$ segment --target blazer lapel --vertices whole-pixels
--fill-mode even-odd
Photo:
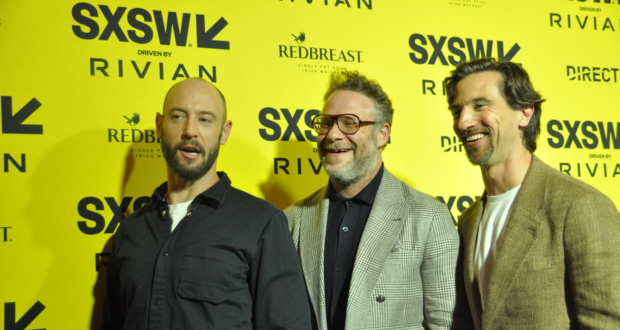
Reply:
[[[327,329],[327,324],[326,307],[324,289],[324,247],[325,235],[329,204],[329,200],[326,196],[328,187],[324,187],[313,199],[308,200],[304,206],[300,223],[300,258],[303,271],[307,286],[308,292],[317,320],[320,329]]]
[[[548,175],[544,168],[544,164],[537,158],[533,156],[532,162],[524,180],[520,191],[516,198],[509,216],[498,253],[489,281],[488,299],[483,317],[483,324],[487,327],[491,326],[494,319],[502,309],[515,277],[537,236],[538,231],[542,223],[538,215],[544,203],[545,189]]]
[[[370,300],[370,296],[382,271],[386,259],[391,249],[397,241],[408,212],[409,203],[407,203],[403,191],[403,184],[394,177],[385,169],[384,174],[363,232],[356,255],[348,299],[345,329],[354,329],[357,321],[362,318],[362,314]]]
[[[464,283],[465,287],[468,292],[468,300],[470,308],[476,324],[476,328],[481,328],[481,320],[479,317],[482,313],[481,299],[478,285],[475,280],[474,270],[475,250],[477,239],[478,230],[483,212],[484,208],[483,203],[486,193],[482,198],[476,202],[471,210],[468,210],[473,216],[470,221],[463,223],[459,223],[459,226],[466,226],[463,228],[464,242],[466,242],[463,247]]]

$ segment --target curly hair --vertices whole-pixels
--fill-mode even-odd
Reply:
[[[376,80],[370,80],[357,71],[351,71],[344,69],[338,69],[331,74],[329,82],[329,86],[324,96],[324,101],[326,101],[332,93],[338,90],[347,90],[360,93],[370,98],[375,103],[376,123],[379,128],[386,123],[392,126],[393,109],[391,100]]]

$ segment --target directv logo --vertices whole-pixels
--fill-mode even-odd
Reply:
[[[458,152],[462,152],[463,148],[463,143],[455,136],[450,137],[448,136],[441,136],[441,146],[444,152],[451,152],[449,151]]]

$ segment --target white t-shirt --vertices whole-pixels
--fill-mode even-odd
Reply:
[[[181,203],[173,205],[169,205],[169,210],[170,216],[172,220],[171,231],[172,232],[179,223],[186,215],[188,211],[188,207],[189,207],[192,201],[188,201],[188,202]]]
[[[484,311],[488,290],[488,283],[495,260],[501,244],[504,230],[506,225],[506,221],[512,207],[514,200],[517,195],[521,185],[516,187],[500,195],[494,196],[487,196],[487,200],[478,231],[474,260],[474,275],[478,282],[482,306]]]

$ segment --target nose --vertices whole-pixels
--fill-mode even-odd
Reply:
[[[339,140],[343,139],[345,134],[341,132],[338,125],[337,121],[336,119],[333,123],[331,127],[325,136],[328,140],[333,140],[331,141]]]
[[[463,131],[471,128],[474,127],[474,114],[472,110],[468,107],[464,107],[461,111],[457,118],[456,116],[454,120],[454,125],[455,131]]]
[[[197,119],[193,116],[189,116],[186,121],[185,124],[183,131],[183,139],[188,140],[192,139],[197,137],[198,127],[197,128],[198,123]]]

